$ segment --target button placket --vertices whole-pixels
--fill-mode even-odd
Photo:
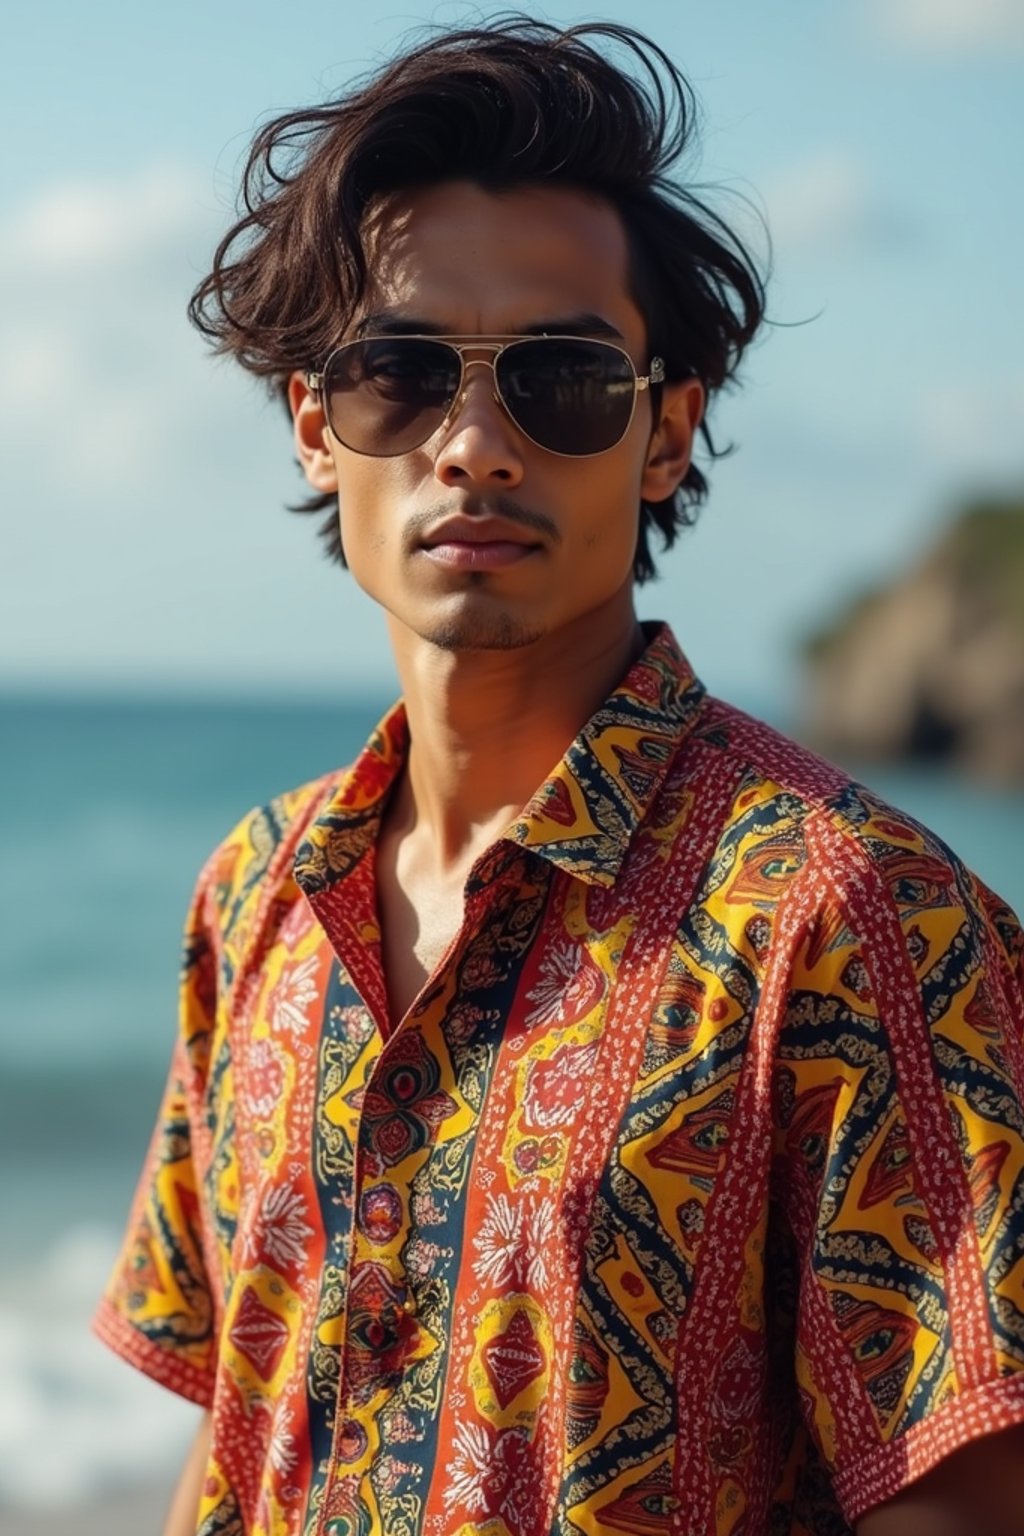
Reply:
[[[402,1374],[423,1347],[432,1347],[419,1322],[420,1302],[398,1255],[412,1225],[407,1202],[412,1181],[410,1173],[401,1174],[399,1189],[389,1179],[389,1170],[419,1152],[419,1167],[432,1154],[447,1098],[454,1113],[461,1107],[439,1081],[431,1081],[430,1062],[436,1067],[443,1057],[434,1057],[424,1041],[424,1025],[430,1023],[427,999],[436,997],[438,978],[459,964],[489,910],[509,881],[519,850],[503,848],[496,859],[493,849],[481,883],[467,893],[462,927],[417,1003],[385,1043],[367,1079],[360,1105],[353,1173],[353,1213],[332,1454],[323,1501],[327,1532],[349,1530],[350,1517],[337,1510],[338,1499],[351,1496],[351,1480],[367,1473],[374,1451],[362,1423],[367,1403],[381,1391],[396,1390]],[[399,1157],[401,1141],[396,1125],[387,1133],[389,1123],[414,1114],[425,1103],[431,1110],[423,1143]],[[387,1092],[389,1072],[397,1065],[421,1072],[419,1093],[401,1102]],[[376,1382],[357,1362],[360,1332],[379,1361],[393,1357]],[[371,1311],[365,1322],[358,1313],[365,1302]],[[346,1426],[359,1426],[361,1434],[348,1435]],[[385,1113],[374,1116],[377,1103]]]
[[[348,1276],[340,1350],[333,1449],[323,1501],[328,1517],[324,1532],[348,1530],[348,1516],[331,1513],[342,1479],[360,1476],[367,1470],[373,1447],[362,1423],[368,1402],[397,1381],[420,1340],[417,1300],[397,1254],[407,1227],[408,1214],[402,1194],[389,1180],[388,1147],[373,1136],[373,1101],[387,1098],[387,1108],[398,1115],[403,1108],[382,1091],[390,1063],[403,1052],[402,1042],[417,1026],[411,1018],[387,1041],[366,1082],[357,1126],[353,1178],[353,1216],[348,1255]],[[347,1426],[358,1426],[359,1434],[348,1433]],[[381,1367],[375,1377],[373,1365]]]

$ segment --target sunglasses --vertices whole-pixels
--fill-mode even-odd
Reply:
[[[468,369],[478,365],[492,368],[495,397],[519,430],[535,445],[561,456],[584,457],[606,452],[624,439],[633,418],[638,392],[665,381],[663,359],[653,357],[648,376],[638,376],[628,352],[613,343],[570,336],[548,335],[535,337],[371,337],[342,344],[330,354],[321,372],[306,373],[307,386],[320,397],[333,436],[347,448],[370,457],[398,456],[419,447],[444,425],[463,397]],[[465,358],[466,351],[490,353],[488,357]]]

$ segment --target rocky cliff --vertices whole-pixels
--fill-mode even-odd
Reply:
[[[808,677],[805,736],[825,752],[845,760],[920,759],[947,761],[989,781],[1024,784],[1024,496],[1009,502],[969,506],[913,568],[890,583],[864,595],[805,646]]]

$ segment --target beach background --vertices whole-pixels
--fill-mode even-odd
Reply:
[[[112,1262],[157,1105],[173,1038],[179,931],[199,865],[247,808],[349,759],[394,695],[383,622],[346,576],[321,560],[311,525],[280,510],[301,492],[279,408],[228,368],[211,364],[183,319],[184,303],[229,215],[239,160],[253,128],[267,113],[319,99],[388,54],[413,23],[463,21],[497,8],[360,6],[356,15],[310,0],[299,22],[266,0],[207,8],[192,0],[152,13],[118,0],[15,0],[6,19],[0,91],[12,123],[0,196],[0,1278],[0,1536],[137,1536],[156,1530],[197,1412],[123,1366],[88,1335],[87,1320]],[[704,102],[705,150],[693,178],[732,188],[732,211],[756,244],[760,208],[775,241],[771,315],[778,323],[748,357],[744,388],[719,402],[715,431],[737,451],[711,469],[711,503],[640,598],[642,615],[668,619],[710,688],[786,729],[805,730],[803,642],[865,588],[907,567],[972,495],[1014,493],[1024,484],[1024,304],[1018,269],[1024,208],[1009,192],[1024,122],[1024,20],[1017,0],[796,0],[770,17],[752,0],[701,7],[684,0],[637,0],[630,5],[544,6],[550,20],[627,19],[651,33],[683,63]],[[931,768],[845,764],[935,829],[1018,910],[1024,908],[1024,794]]]

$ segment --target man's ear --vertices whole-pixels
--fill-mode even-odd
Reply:
[[[290,376],[288,384],[288,401],[292,416],[294,439],[297,458],[310,485],[318,492],[333,493],[338,491],[337,475],[329,445],[329,438],[326,420],[319,396],[310,390],[303,373],[296,371]]]
[[[660,416],[650,439],[641,485],[641,498],[645,501],[655,503],[665,500],[675,493],[686,474],[691,462],[694,438],[702,420],[705,406],[705,390],[700,380],[691,377],[661,385]]]

